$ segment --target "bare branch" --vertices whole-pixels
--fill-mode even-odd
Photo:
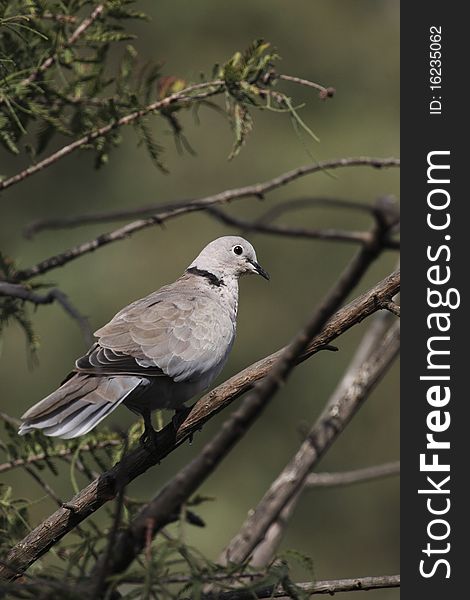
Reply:
[[[62,253],[49,258],[30,268],[20,271],[16,275],[16,281],[26,280],[61,266],[85,254],[92,252],[105,245],[120,240],[125,239],[136,232],[155,225],[163,223],[168,220],[190,212],[203,210],[212,205],[226,203],[236,199],[251,197],[262,198],[266,193],[283,186],[301,177],[321,171],[347,167],[362,166],[369,166],[375,168],[397,167],[400,163],[398,159],[390,158],[355,157],[329,160],[303,166],[287,172],[265,182],[229,190],[172,207],[167,206],[161,211],[145,219],[137,220],[111,232],[103,234],[92,240],[78,245]]]
[[[255,382],[265,377],[284,349],[261,360],[242,371],[202,397],[194,406],[189,415],[176,431],[171,423],[159,433],[158,442],[155,448],[139,447],[129,453],[122,462],[103,474],[76,495],[69,503],[74,509],[61,508],[39,525],[23,540],[10,551],[6,562],[16,565],[14,570],[0,567],[0,578],[14,578],[19,575],[78,524],[87,518],[116,495],[116,480],[120,480],[126,485],[165,457],[193,435],[213,416],[253,386]],[[328,322],[320,334],[315,337],[298,359],[299,363],[309,358],[320,349],[331,342],[354,325],[382,308],[382,303],[399,292],[400,276],[397,272],[390,275],[370,290],[337,312]]]
[[[362,483],[386,477],[399,475],[400,471],[400,461],[395,461],[382,464],[344,472],[322,473],[313,473],[308,476],[305,484],[307,488],[315,488],[324,487],[326,488],[351,485],[353,484]]]
[[[326,594],[333,595],[340,592],[362,591],[375,589],[400,587],[400,575],[393,575],[391,576],[362,577],[351,579],[329,580],[322,580],[315,582],[295,583],[296,587],[300,588],[304,593],[309,595],[320,594]],[[268,587],[256,590],[246,590],[240,589],[224,592],[217,592],[217,595],[203,595],[204,600],[251,600],[254,598],[272,598],[285,599],[292,598],[292,595],[286,595],[286,590],[282,590],[282,586],[268,586]]]
[[[206,211],[218,220],[228,225],[236,227],[245,232],[254,232],[278,235],[288,237],[327,240],[354,243],[367,243],[371,240],[371,236],[370,232],[362,231],[352,231],[332,229],[309,229],[280,225],[262,223],[262,219],[255,221],[249,221],[234,217],[217,208],[211,207]],[[384,246],[388,248],[399,249],[399,241],[391,240],[384,240]]]
[[[300,197],[283,201],[268,209],[257,221],[261,223],[267,223],[271,222],[284,214],[295,211],[313,207],[320,207],[337,208],[360,211],[369,213],[373,212],[373,206],[367,203],[332,197]]]
[[[374,353],[389,329],[394,320],[390,313],[384,310],[374,316],[357,349],[345,373],[331,395],[326,405],[325,410],[338,405],[343,397],[348,391],[354,383],[358,371],[366,360]],[[388,301],[383,304],[384,309]]]
[[[274,482],[257,506],[250,514],[237,535],[233,539],[224,552],[221,561],[239,564],[247,560],[258,544],[263,540],[266,533],[286,505],[301,488],[309,473],[342,431],[360,407],[370,391],[380,379],[398,353],[399,343],[398,322],[391,330],[375,353],[365,362],[357,373],[355,381],[338,404],[324,410],[297,453]]]
[[[65,293],[56,288],[50,290],[44,295],[40,295],[28,289],[22,285],[5,282],[0,282],[0,296],[16,298],[21,300],[30,302],[36,305],[41,305],[50,304],[55,301],[59,303],[62,307],[73,319],[77,321],[79,325],[86,344],[91,345],[93,341],[93,334],[88,319],[79,312],[72,304]]]
[[[378,348],[386,334],[393,320],[385,310],[375,315],[360,343],[349,366],[328,401],[324,409],[324,413],[340,404],[343,398],[355,384],[358,373],[362,366]],[[322,481],[322,475],[310,474],[274,519],[262,540],[257,544],[250,558],[250,565],[256,568],[260,568],[269,564],[275,555],[305,487],[313,480]],[[225,551],[221,555],[221,560],[225,561]]]
[[[389,300],[384,306],[385,308],[393,314],[399,317],[400,317],[400,306],[392,300]]]
[[[257,569],[263,568],[271,563],[275,555],[302,494],[305,490],[346,486],[391,476],[398,475],[400,471],[400,463],[398,461],[345,472],[329,473],[311,473],[306,479],[303,485],[292,497],[268,529],[263,539],[255,548],[250,559],[250,566]],[[225,560],[223,552],[220,560]]]
[[[91,213],[73,216],[57,217],[36,220],[27,225],[22,232],[29,239],[41,231],[73,228],[90,224],[114,222],[142,216],[149,216],[168,209],[181,208],[187,206],[188,202],[181,201],[170,204],[150,204],[136,208],[113,211],[107,211],[99,213]],[[277,204],[262,215],[256,222],[262,224],[267,223],[284,213],[305,208],[319,206],[336,207],[373,213],[373,207],[369,204],[356,202],[348,200],[324,197],[308,197],[293,199]]]

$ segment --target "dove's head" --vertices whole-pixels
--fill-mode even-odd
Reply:
[[[259,264],[257,260],[256,253],[252,245],[246,239],[236,236],[225,236],[216,239],[208,244],[190,265],[189,269],[196,269],[207,272],[214,275],[220,279],[235,277],[237,278],[245,274],[258,274],[269,280],[269,275]]]

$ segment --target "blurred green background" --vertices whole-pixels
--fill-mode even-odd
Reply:
[[[297,0],[293,2],[249,0],[227,3],[204,0],[193,2],[140,2],[141,8],[153,17],[150,24],[135,23],[140,55],[164,61],[164,73],[193,81],[258,37],[271,41],[283,58],[278,70],[337,88],[334,99],[322,102],[312,90],[282,83],[296,103],[307,102],[300,115],[321,139],[321,144],[298,140],[287,115],[254,111],[255,128],[237,159],[227,162],[233,139],[227,122],[218,113],[202,108],[198,126],[189,112],[181,117],[186,134],[198,156],[179,155],[166,125],[156,117],[151,122],[158,139],[166,148],[165,159],[171,173],[167,176],[156,170],[130,130],[105,169],[94,172],[92,155],[76,154],[2,194],[0,210],[1,247],[24,268],[114,226],[88,226],[73,230],[40,233],[32,242],[23,239],[22,228],[36,218],[124,208],[201,196],[267,179],[312,160],[305,147],[317,160],[353,156],[399,156],[399,2],[392,0]],[[300,431],[316,417],[340,377],[367,325],[366,321],[338,340],[339,353],[321,353],[298,368],[264,415],[199,492],[217,499],[198,508],[208,527],[187,530],[192,543],[214,559],[297,448],[302,438]],[[399,569],[399,491],[397,478],[354,486],[304,493],[280,550],[294,549],[313,557],[317,579],[398,573]],[[260,263],[272,274],[270,283],[253,278],[242,281],[237,340],[221,380],[288,342],[335,280],[356,248],[352,245],[251,235]],[[199,214],[168,222],[164,229],[155,227],[75,261],[43,278],[62,288],[97,329],[122,306],[176,278],[206,243],[219,235],[239,233]],[[33,319],[41,341],[39,367],[28,368],[23,333],[16,325],[9,328],[4,336],[0,365],[2,410],[16,417],[55,387],[71,367],[75,358],[86,350],[77,325],[56,305],[39,308]],[[322,462],[319,470],[351,469],[399,458],[398,367],[394,367]],[[311,175],[269,195],[263,203],[249,198],[233,204],[228,211],[243,218],[254,217],[281,200],[305,195],[338,197],[370,202],[382,194],[398,194],[398,170],[375,171],[364,167],[337,171],[334,178],[323,174]],[[129,494],[148,498],[212,436],[228,413],[222,413],[210,422],[194,439],[131,485]],[[314,208],[284,218],[283,222],[313,227],[368,227],[369,219],[350,212]],[[388,252],[375,264],[354,295],[378,281],[395,267],[397,256]],[[14,471],[3,478],[14,485],[15,495],[42,499],[42,493],[23,472]],[[13,174],[27,164],[1,153],[1,173]],[[108,425],[128,426],[135,417],[122,407],[108,419]],[[33,506],[34,522],[51,511],[52,504],[46,497]],[[67,473],[53,483],[62,497],[69,498],[72,492]],[[398,598],[398,590],[369,591],[368,598]]]

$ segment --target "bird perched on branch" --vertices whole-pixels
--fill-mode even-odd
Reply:
[[[78,359],[72,372],[58,389],[32,407],[23,415],[19,433],[23,435],[35,429],[41,429],[45,435],[68,439],[86,434],[122,403],[144,418],[146,438],[152,437],[154,432],[151,421],[151,412],[157,409],[182,409],[185,402],[208,387],[221,370],[226,361],[234,341],[238,301],[238,278],[246,274],[258,274],[269,280],[268,273],[258,264],[255,251],[251,244],[241,237],[225,236],[210,242],[176,281],[125,307],[106,325],[94,333],[98,339],[85,356]]]

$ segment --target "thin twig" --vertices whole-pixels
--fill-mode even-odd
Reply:
[[[104,4],[99,4],[86,19],[83,20],[66,41],[64,47],[71,47],[81,36],[96,20],[104,11]],[[52,66],[57,57],[57,52],[41,63],[41,65],[36,69],[26,78],[20,83],[25,86],[35,81],[39,74],[41,74]]]
[[[116,495],[115,480],[124,473],[126,484],[130,482],[160,461],[193,435],[212,417],[253,386],[255,382],[265,377],[284,350],[280,350],[245,369],[201,398],[194,406],[188,416],[177,430],[170,424],[160,431],[155,447],[151,448],[140,446],[128,454],[122,462],[103,474],[76,495],[68,504],[74,510],[63,508],[58,510],[39,525],[10,551],[5,562],[16,567],[12,568],[0,567],[0,578],[16,578],[78,524],[98,510],[102,506]],[[382,303],[395,295],[399,289],[400,276],[397,272],[390,275],[367,292],[337,312],[328,322],[321,333],[315,337],[298,359],[299,363],[307,359],[320,349],[331,342],[354,325],[382,308]]]
[[[151,204],[131,209],[125,209],[114,211],[109,211],[71,216],[57,217],[36,220],[28,224],[23,231],[24,236],[29,239],[41,231],[73,228],[85,225],[120,221],[142,216],[149,216],[165,210],[184,207],[188,202],[181,201],[170,204]],[[256,223],[264,224],[269,222],[284,213],[310,207],[325,206],[329,207],[365,211],[369,213],[373,212],[373,207],[369,204],[327,197],[310,198],[306,197],[292,199],[278,204],[268,210],[256,220]]]
[[[50,290],[44,295],[40,295],[28,289],[22,285],[5,282],[0,282],[0,296],[17,298],[21,300],[30,302],[36,305],[43,305],[50,304],[57,301],[62,307],[66,313],[70,315],[79,325],[86,344],[90,346],[93,342],[93,334],[88,319],[79,312],[72,304],[65,293],[56,288]]]
[[[63,14],[57,14],[49,12],[45,12],[41,14],[29,15],[27,19],[46,20],[50,20],[60,22],[69,23],[73,24],[77,22],[78,18],[76,16]]]
[[[125,239],[136,232],[155,225],[161,224],[170,219],[190,212],[203,210],[210,206],[226,203],[236,199],[251,197],[261,198],[267,193],[301,177],[321,171],[347,167],[368,166],[375,168],[397,167],[401,163],[395,158],[354,157],[350,158],[335,159],[306,165],[284,173],[274,178],[261,183],[228,190],[217,194],[190,201],[185,204],[171,208],[167,207],[148,218],[135,221],[111,232],[103,234],[92,240],[78,245],[64,252],[44,260],[34,266],[18,272],[15,277],[16,281],[26,280],[61,266],[83,255],[94,251],[98,248],[113,242]]]
[[[319,580],[315,582],[298,582],[294,584],[302,590],[304,594],[312,595],[317,594],[326,594],[333,595],[337,593],[389,588],[395,588],[400,586],[400,575],[392,575],[388,576],[377,576],[330,580]],[[77,592],[76,587],[72,587],[63,581],[58,582],[48,578],[26,576],[21,582],[21,590],[32,593],[39,591],[43,594],[50,591],[65,598],[67,594],[71,595]],[[273,586],[268,586],[255,591],[240,589],[218,593],[217,600],[252,600],[256,598],[277,598],[283,600],[287,600],[293,596],[286,596],[282,588],[273,589]],[[12,591],[11,584],[0,585],[0,593],[6,594]],[[122,583],[141,583],[141,578],[128,577],[122,580]],[[214,596],[203,595],[202,600],[215,600]],[[192,580],[187,578],[180,578],[180,583],[186,583]],[[0,565],[8,568],[8,564],[0,560]],[[215,573],[213,578],[220,579]]]
[[[80,148],[93,142],[98,138],[105,136],[112,131],[118,128],[135,122],[151,112],[155,112],[167,108],[177,102],[184,102],[204,99],[219,92],[219,88],[225,83],[220,80],[212,81],[191,85],[183,90],[170,95],[161,100],[156,101],[143,108],[122,117],[104,126],[94,130],[82,137],[67,145],[40,161],[32,165],[13,176],[0,181],[0,191],[20,182],[49,166]],[[194,91],[200,90],[206,88],[212,88],[207,91],[199,94],[191,95]]]
[[[343,472],[321,473],[313,473],[308,476],[305,484],[307,488],[317,488],[321,487],[327,488],[352,485],[353,484],[362,483],[386,477],[399,475],[400,471],[400,461],[395,461],[382,464]]]
[[[349,210],[353,210],[370,213],[373,212],[373,206],[367,203],[332,197],[301,197],[291,199],[278,203],[267,210],[257,221],[261,223],[268,223],[276,219],[286,213],[313,207],[339,208]]]
[[[272,562],[302,494],[307,490],[321,488],[328,488],[346,486],[370,481],[399,474],[401,465],[398,461],[345,472],[323,473],[313,473],[308,476],[304,483],[284,507],[267,531],[263,539],[255,548],[250,559],[250,566],[256,569],[264,568]]]
[[[255,221],[249,221],[234,217],[215,207],[211,207],[207,209],[208,214],[227,225],[241,229],[244,232],[256,232],[290,237],[325,240],[355,243],[367,243],[371,238],[371,233],[364,231],[352,231],[332,229],[309,229],[282,225],[266,224],[259,220]],[[399,249],[399,243],[395,240],[390,239],[384,241],[384,246],[388,248]]]
[[[320,98],[324,99],[333,97],[336,92],[335,88],[331,87],[325,87],[312,81],[297,77],[283,74],[279,74],[278,78],[283,80],[292,82],[302,86],[310,87],[315,89],[319,91]]]

